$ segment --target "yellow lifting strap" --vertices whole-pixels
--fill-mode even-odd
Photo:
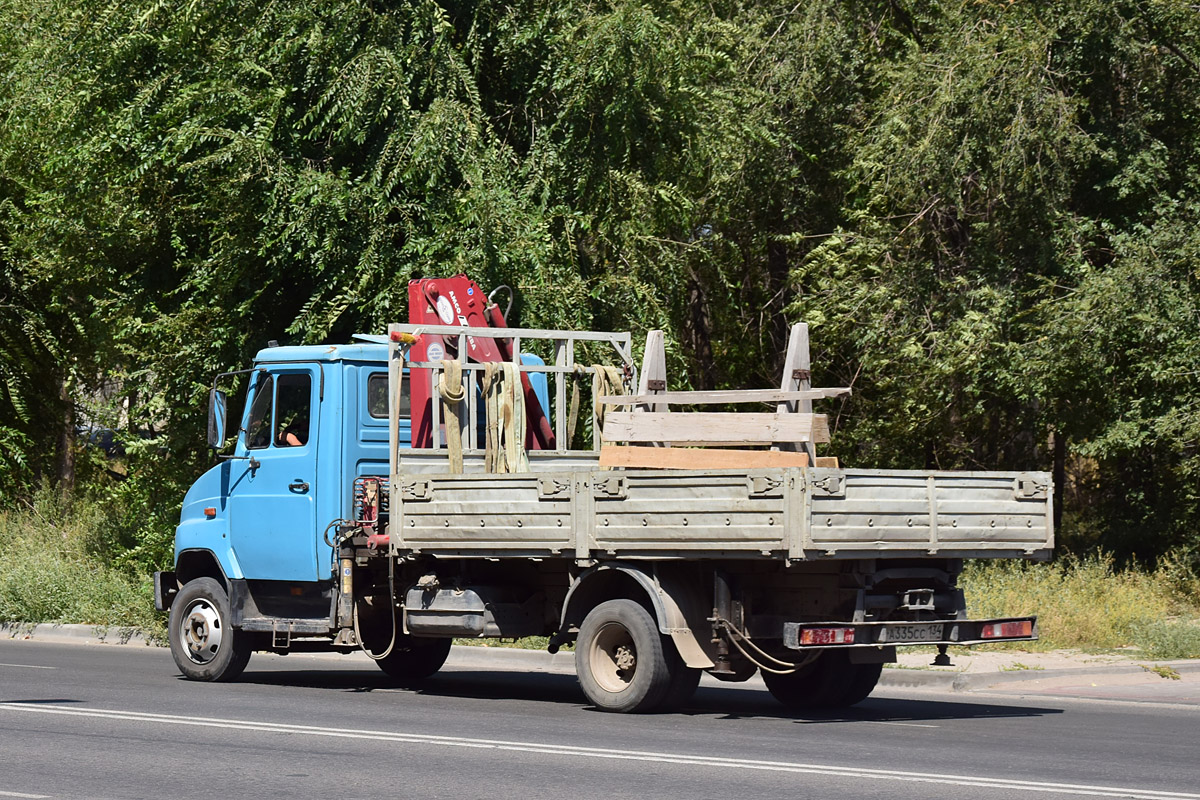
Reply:
[[[572,389],[569,414],[567,422],[567,448],[570,450],[579,416],[580,396],[580,383],[583,377],[589,370],[592,374],[592,386],[593,410],[596,421],[596,429],[592,436],[598,441],[598,431],[602,429],[607,406],[598,402],[598,397],[627,394],[622,370],[608,365],[593,364],[587,369],[577,365],[572,375]]]
[[[449,472],[453,474],[463,474],[462,430],[462,403],[466,396],[466,392],[462,378],[462,363],[457,360],[442,360],[443,369],[438,382],[438,389],[446,416],[446,442],[449,461]]]
[[[526,425],[524,397],[519,370],[516,365],[506,362],[490,362],[485,364],[484,385],[486,416],[485,468],[487,472],[504,473],[529,472],[528,458],[524,448]]]

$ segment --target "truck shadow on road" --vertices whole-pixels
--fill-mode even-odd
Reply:
[[[680,710],[671,713],[700,719],[727,720],[775,719],[807,724],[824,724],[874,722],[921,727],[943,720],[986,719],[1056,715],[1064,713],[1063,709],[955,698],[945,695],[926,695],[909,698],[896,696],[870,698],[854,707],[833,712],[796,712],[783,708],[763,687],[714,685],[705,680],[689,703]],[[239,682],[276,686],[296,686],[342,692],[375,693],[400,697],[415,694],[431,698],[524,701],[574,707],[595,712],[587,703],[573,675],[535,672],[455,670],[443,672],[412,688],[399,687],[382,674],[360,670],[305,671],[246,671]]]
[[[989,719],[1054,715],[1064,713],[1059,709],[1022,705],[931,697],[899,698],[870,698],[853,707],[834,711],[793,711],[782,707],[765,689],[711,687],[702,685],[688,705],[678,713],[691,716],[733,720],[758,718],[789,719],[802,724],[888,723],[918,727],[936,727],[933,723],[944,720]]]

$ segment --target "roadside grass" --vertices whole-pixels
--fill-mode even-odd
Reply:
[[[544,650],[549,646],[549,636],[530,636],[514,639],[486,639],[456,638],[453,644],[472,646],[521,649]],[[574,650],[574,642],[561,645],[561,650],[565,652]]]
[[[160,614],[154,610],[152,577],[105,564],[93,553],[95,532],[103,527],[98,505],[54,503],[47,496],[40,496],[29,509],[0,511],[0,622],[21,623],[73,623],[140,632],[155,638],[166,633]]]
[[[1139,645],[1150,657],[1160,659],[1175,659],[1200,658],[1200,619],[1173,619],[1153,622],[1146,626],[1135,638]]]
[[[1110,557],[1103,556],[1067,557],[1045,565],[1014,561],[977,561],[969,563],[960,580],[971,616],[981,618],[1038,614],[1040,637],[1039,641],[985,646],[989,648],[1042,651],[1069,648],[1095,652],[1134,647],[1150,657],[1164,659],[1200,657],[1200,598],[1194,592],[1194,581],[1178,563],[1169,561],[1153,572],[1134,568],[1116,571]]]

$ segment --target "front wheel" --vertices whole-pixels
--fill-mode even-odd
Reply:
[[[588,700],[601,710],[624,713],[652,711],[670,701],[682,702],[695,686],[691,675],[677,675],[682,666],[670,643],[665,643],[652,617],[643,607],[631,600],[619,599],[604,602],[597,606],[585,617],[578,634],[575,657],[578,680]]]
[[[199,681],[230,681],[238,677],[248,664],[253,649],[248,635],[231,627],[228,597],[223,587],[213,578],[200,578],[189,582],[182,588],[172,604],[169,620],[169,637],[170,647],[175,663],[186,678]]]

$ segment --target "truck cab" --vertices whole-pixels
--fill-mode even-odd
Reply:
[[[305,582],[327,579],[330,549],[312,535],[318,524],[349,516],[353,478],[371,474],[386,474],[388,429],[387,408],[387,348],[379,344],[354,345],[278,347],[261,350],[255,358],[242,419],[234,435],[234,452],[199,478],[185,497],[176,540],[177,566],[190,550],[211,551],[225,578]]]
[[[155,574],[157,608],[169,610],[181,588],[206,578],[225,594],[232,627],[258,635],[250,638],[256,649],[302,650],[306,643],[292,638],[330,634],[334,584],[331,527],[354,517],[355,491],[362,491],[363,478],[388,475],[389,396],[398,402],[397,446],[407,448],[411,441],[407,371],[403,373],[400,393],[389,394],[388,345],[370,340],[352,344],[269,347],[259,351],[252,362],[243,412],[236,428],[225,433],[225,395],[214,387],[210,444],[224,448],[232,438],[232,450],[196,481],[185,495],[175,539],[175,571]],[[194,644],[201,652],[208,647],[218,618],[216,598],[202,600]],[[548,403],[545,378],[534,376],[535,391]],[[542,363],[536,356],[525,354],[524,362]]]
[[[199,478],[185,496],[176,537],[176,574],[159,577],[159,606],[170,605],[174,577],[181,586],[199,578],[212,578],[228,593],[235,626],[277,632],[293,619],[292,629],[328,630],[331,572],[331,548],[320,532],[329,522],[351,516],[355,478],[388,474],[388,395],[387,346],[381,344],[359,343],[347,345],[270,347],[262,350],[254,358],[242,417],[233,435],[233,451]],[[407,445],[409,415],[401,408],[400,441]],[[214,390],[214,400],[223,405],[223,395]]]

